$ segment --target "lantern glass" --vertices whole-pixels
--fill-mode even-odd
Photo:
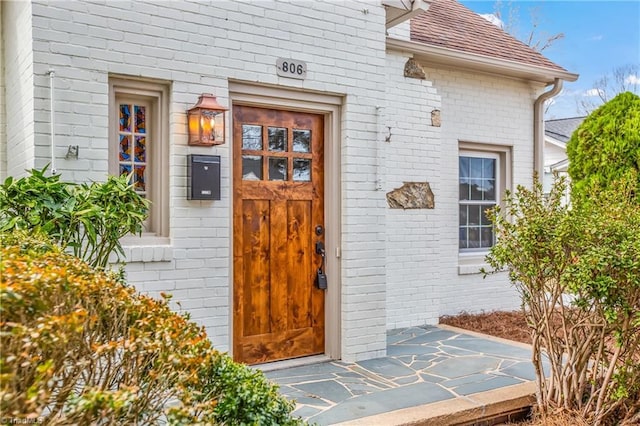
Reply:
[[[206,94],[203,94],[199,99],[197,104],[188,111],[189,145],[215,145],[224,143],[225,132],[224,113],[227,109],[218,104],[214,96]]]

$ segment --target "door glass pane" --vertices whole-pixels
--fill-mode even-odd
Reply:
[[[293,163],[293,181],[311,181],[311,172],[310,168],[311,164],[311,159],[304,159],[294,158]]]
[[[252,156],[244,155],[242,158],[243,165],[242,166],[243,180],[262,180],[262,156]]]
[[[287,180],[287,158],[269,158],[269,180],[274,181],[283,181]]]
[[[293,129],[293,152],[301,152],[306,153],[310,152],[311,142],[311,130]]]
[[[268,127],[268,147],[269,151],[274,151],[279,152],[287,150],[287,128]]]
[[[242,149],[249,150],[262,150],[262,127],[255,125],[242,125]]]

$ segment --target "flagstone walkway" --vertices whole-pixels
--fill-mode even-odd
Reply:
[[[426,326],[388,331],[387,357],[351,363],[335,361],[276,370],[265,373],[269,379],[279,384],[281,393],[298,403],[294,414],[320,425],[329,425],[397,410],[466,396],[535,380],[535,376],[531,360],[531,350],[525,345],[492,338],[468,334],[435,326]]]

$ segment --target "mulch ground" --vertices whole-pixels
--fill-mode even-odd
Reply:
[[[477,314],[470,314],[464,312],[454,316],[443,316],[439,318],[440,323],[478,332],[494,336],[529,344],[531,343],[531,336],[530,329],[522,311],[494,311],[490,312]]]

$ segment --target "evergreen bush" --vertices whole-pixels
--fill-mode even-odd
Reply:
[[[573,201],[578,201],[586,196],[592,187],[606,188],[613,182],[625,176],[630,172],[636,172],[636,178],[640,169],[640,97],[630,92],[620,94],[591,113],[576,130],[567,144],[567,153],[569,161],[569,174],[573,183]],[[635,195],[640,202],[640,191],[636,190]],[[640,179],[637,186],[640,188]]]

